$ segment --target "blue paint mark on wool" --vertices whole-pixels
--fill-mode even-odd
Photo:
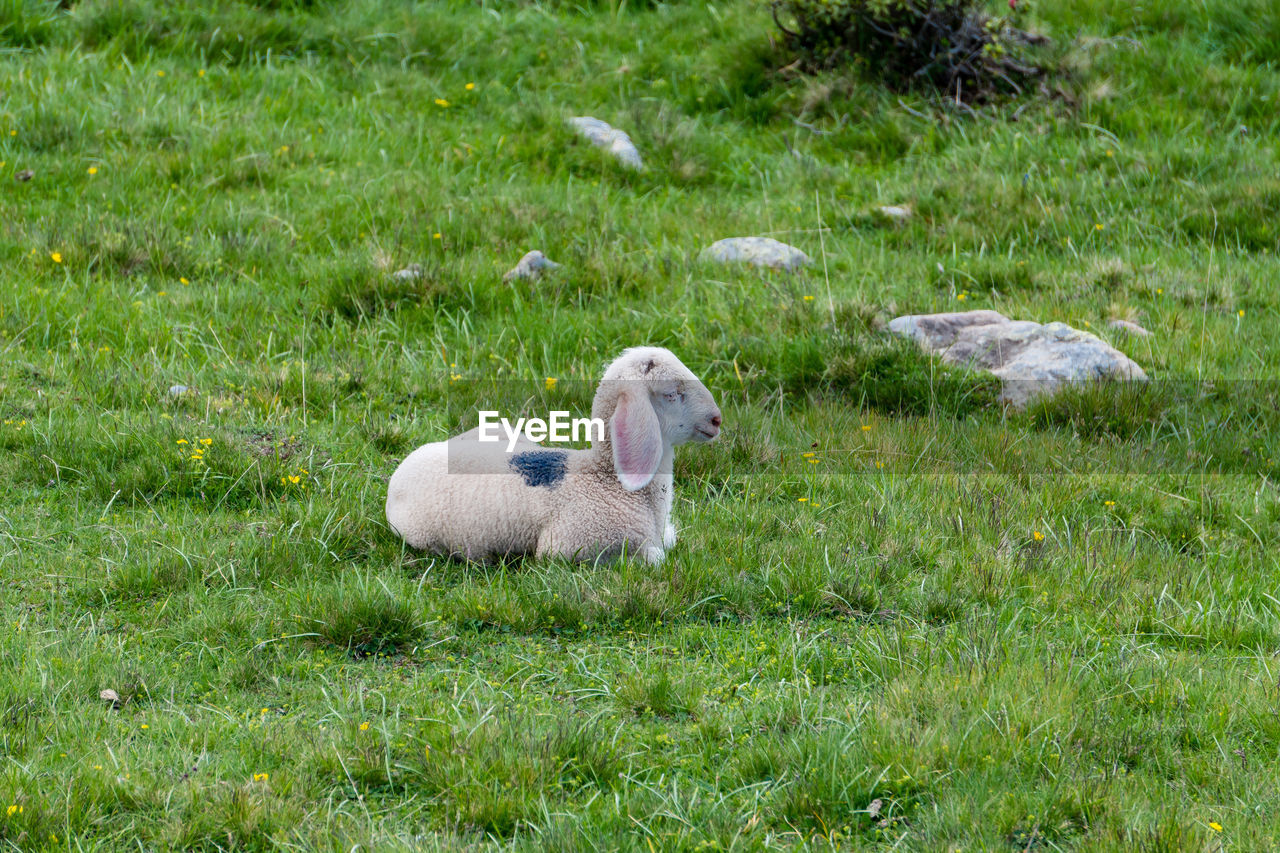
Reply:
[[[510,461],[510,466],[522,476],[528,486],[542,486],[555,489],[563,479],[567,469],[567,453],[563,451],[527,451],[513,456]]]

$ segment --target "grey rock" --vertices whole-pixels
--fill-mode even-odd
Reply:
[[[504,282],[521,279],[536,280],[541,277],[544,272],[552,271],[560,268],[561,264],[551,261],[540,250],[532,250],[524,255],[513,269],[509,270],[503,277]]]
[[[168,389],[168,395],[175,397],[179,397],[191,392],[192,389],[188,386],[179,384],[173,384]]]
[[[736,262],[749,263],[758,266],[793,271],[809,263],[810,259],[804,252],[792,246],[770,238],[760,237],[737,237],[719,240],[704,250],[702,254],[704,258],[727,263]]]
[[[391,278],[398,281],[413,281],[422,277],[423,271],[421,265],[415,263],[408,266],[391,274]]]
[[[1043,324],[1030,321],[1014,321],[992,310],[903,316],[889,322],[890,332],[915,340],[926,350],[940,355],[944,362],[966,368],[986,370],[1003,380],[1002,399],[1014,406],[1023,406],[1038,396],[1054,394],[1064,383],[1109,380],[1146,380],[1145,371],[1123,353],[1091,334],[1058,322]]]
[[[1108,323],[1108,327],[1116,330],[1123,331],[1131,335],[1139,337],[1150,337],[1153,333],[1136,323],[1128,320],[1120,319],[1113,319]]]
[[[909,205],[886,205],[877,208],[878,212],[886,218],[898,222],[904,222],[912,217],[913,211]]]
[[[644,166],[643,161],[636,147],[627,133],[611,126],[605,122],[589,116],[580,116],[568,119],[568,123],[579,133],[595,145],[606,149],[625,166],[637,170],[643,170]]]

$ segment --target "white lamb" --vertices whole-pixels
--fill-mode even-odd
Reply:
[[[673,496],[673,446],[691,441],[710,442],[720,433],[721,413],[709,391],[669,350],[652,347],[629,348],[608,367],[593,400],[592,417],[606,422],[605,435],[586,450],[553,450],[522,437],[510,453],[507,442],[480,442],[477,430],[418,448],[401,463],[390,479],[386,511],[389,524],[411,547],[477,561],[515,555],[558,556],[584,561],[613,558],[624,551],[658,564],[675,542],[675,528],[668,522]]]

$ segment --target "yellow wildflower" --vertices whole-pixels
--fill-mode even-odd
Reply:
[[[437,105],[443,108],[446,108],[450,105],[448,101],[442,98],[436,98],[434,102]]]
[[[1034,541],[1039,542],[1044,540],[1044,534],[1037,530],[1038,531],[1033,531],[1033,537]]]
[[[87,171],[89,175],[94,175],[98,172],[98,168],[95,166],[90,166]]]
[[[1215,821],[1211,821],[1208,825],[1211,830],[1215,832],[1222,832],[1223,828],[1222,825]]]
[[[53,262],[58,264],[62,263],[63,258],[60,252],[50,252],[50,257]]]
[[[475,89],[476,84],[473,82],[468,82],[465,86],[466,91],[471,91]]]
[[[558,380],[554,377],[545,377],[544,384],[545,390],[553,390],[556,386]]]
[[[370,727],[370,722],[362,722],[359,726],[359,730],[363,732],[363,731],[367,731]]]
[[[260,782],[267,781],[269,777],[268,773],[262,772],[264,773],[253,773],[253,781]]]

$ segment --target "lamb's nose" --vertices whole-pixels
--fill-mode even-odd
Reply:
[[[720,427],[722,419],[720,414],[714,414],[710,419],[710,421],[713,426]]]

